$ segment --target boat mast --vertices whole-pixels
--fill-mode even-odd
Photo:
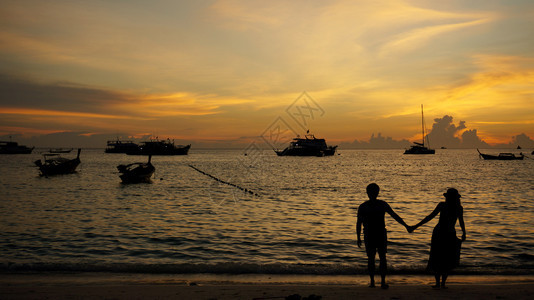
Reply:
[[[421,103],[421,107],[422,121],[422,138],[423,148],[425,144],[425,138],[424,123],[423,106]]]

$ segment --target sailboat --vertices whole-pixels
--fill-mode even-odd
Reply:
[[[404,154],[435,154],[435,150],[433,149],[427,148],[425,145],[425,126],[424,122],[423,105],[421,105],[422,123],[422,143],[414,142],[414,144],[410,148],[405,150]],[[427,142],[427,146],[428,144],[428,136],[426,136]]]

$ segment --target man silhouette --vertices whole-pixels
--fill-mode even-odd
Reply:
[[[386,212],[398,222],[404,226],[408,231],[409,227],[401,217],[396,214],[387,202],[377,199],[380,188],[376,183],[371,183],[366,188],[369,199],[359,206],[357,216],[357,243],[360,248],[362,243],[360,236],[362,224],[364,228],[364,239],[365,247],[368,258],[368,268],[370,279],[370,283],[369,287],[375,287],[374,275],[375,271],[375,256],[378,251],[380,260],[381,288],[386,289],[390,286],[386,283],[387,263],[386,255],[387,249],[387,232],[385,224],[385,214]]]

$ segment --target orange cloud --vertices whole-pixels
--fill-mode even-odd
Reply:
[[[36,109],[20,108],[12,108],[0,107],[0,114],[10,114],[23,115],[46,116],[50,116],[73,117],[96,118],[105,119],[141,119],[136,117],[121,115],[110,115],[93,113],[75,112],[64,111],[52,110]]]
[[[223,106],[228,106],[242,104],[252,102],[250,100],[235,98],[227,98],[214,95],[199,95],[191,93],[179,92],[180,93],[158,94],[153,94],[141,96],[137,96],[129,101],[116,105],[117,108],[129,111],[133,111],[156,117],[188,115],[193,116],[213,115],[221,113],[220,108]]]
[[[40,135],[44,135],[56,133],[65,131],[63,130],[54,130],[35,128],[22,127],[10,126],[4,126],[0,127],[0,135],[7,135],[17,133],[15,134],[33,135],[35,134]]]
[[[434,26],[430,26],[419,28],[400,34],[393,40],[384,45],[380,51],[380,55],[395,53],[397,56],[399,51],[404,52],[419,48],[423,44],[427,43],[430,39],[435,37],[438,35],[478,25],[489,22],[491,19],[481,19],[479,20]]]

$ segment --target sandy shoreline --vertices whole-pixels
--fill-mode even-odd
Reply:
[[[255,275],[163,274],[102,274],[98,273],[68,274],[37,274],[0,274],[0,299],[219,299],[280,299],[297,294],[303,297],[318,295],[325,299],[456,299],[460,298],[471,299],[534,299],[534,276],[471,276],[461,275],[451,276],[448,290],[434,290],[430,287],[432,280],[431,276],[409,275],[393,275],[389,277],[390,289],[370,288],[366,287],[368,277],[363,275],[347,276],[260,275]]]

